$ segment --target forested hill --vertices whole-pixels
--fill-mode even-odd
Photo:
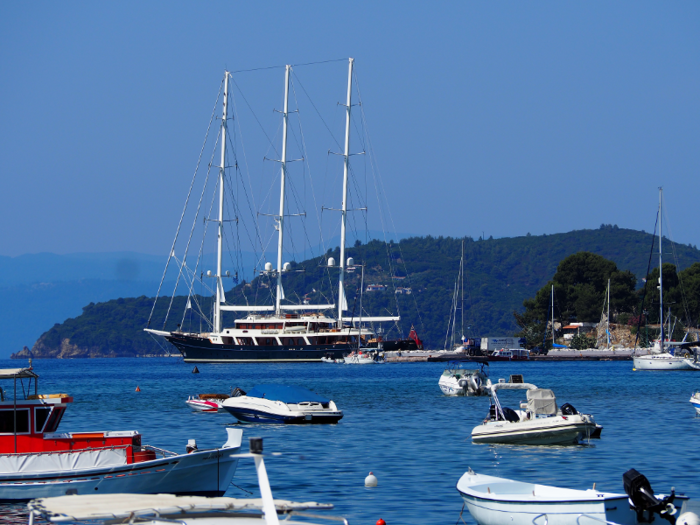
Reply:
[[[514,310],[523,311],[523,300],[533,296],[553,276],[560,261],[568,256],[581,251],[593,252],[615,262],[619,270],[630,270],[640,279],[645,275],[652,242],[651,234],[604,224],[597,230],[582,230],[561,234],[482,240],[464,239],[465,264],[464,299],[465,330],[468,336],[500,336],[512,334],[518,330],[513,314]],[[365,292],[362,297],[364,315],[402,315],[402,323],[387,333],[388,338],[404,335],[413,324],[428,348],[443,348],[460,261],[462,239],[429,236],[409,238],[389,245],[375,241],[349,248],[346,254],[365,266],[364,285],[387,285],[385,290]],[[86,306],[81,316],[56,325],[43,334],[30,352],[35,357],[131,356],[163,352],[143,330],[153,304],[151,299],[141,297],[134,299],[122,299]],[[327,257],[340,258],[337,248],[322,257],[292,264],[292,270],[283,276],[286,301],[298,303],[304,298],[312,304],[323,304],[337,301],[337,270],[326,270]],[[227,293],[227,302],[238,304],[270,304],[274,283],[271,277],[259,276],[250,283],[241,283]],[[676,264],[683,269],[700,260],[700,251],[695,247],[664,242],[665,261]],[[354,315],[359,315],[359,285],[362,272],[358,269],[346,277],[347,301]],[[181,321],[186,299],[177,298],[166,328],[173,329]],[[161,329],[167,304],[160,300],[152,327]],[[200,329],[200,319],[191,313],[185,319],[184,329]],[[210,300],[200,300],[203,311],[208,311]],[[395,294],[398,289],[411,288],[411,294]],[[23,350],[19,356],[29,356],[29,350]]]

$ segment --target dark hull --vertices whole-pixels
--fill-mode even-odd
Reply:
[[[344,416],[340,415],[328,416],[318,415],[314,415],[310,417],[302,416],[285,416],[276,414],[272,414],[258,410],[224,407],[227,411],[240,421],[251,423],[295,424],[335,424]]]
[[[172,334],[164,337],[179,350],[186,362],[306,362],[320,361],[325,356],[340,359],[357,347],[351,344],[329,345],[303,346],[264,346],[242,345],[214,345],[208,339],[188,335]]]
[[[390,340],[382,342],[382,351],[402,351],[419,350],[419,349],[416,343],[413,339],[404,339],[400,340]],[[378,348],[378,342],[370,342],[364,347],[369,348]]]

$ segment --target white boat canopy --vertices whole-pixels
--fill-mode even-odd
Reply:
[[[199,513],[211,510],[263,510],[263,499],[243,499],[223,497],[210,498],[195,496],[177,496],[170,494],[143,495],[139,494],[105,494],[103,495],[72,495],[32,500],[28,505],[29,510],[47,517],[53,522],[61,522],[115,519],[173,514],[182,515]],[[303,510],[323,510],[332,509],[334,505],[311,502],[300,503],[284,500],[274,500],[275,507],[278,512],[287,512]]]
[[[556,398],[552,390],[548,389],[541,389],[527,390],[527,410],[533,414],[546,415],[557,415],[557,407]]]
[[[33,372],[31,368],[16,368],[12,369],[0,369],[0,379],[26,378],[38,378],[37,374]]]

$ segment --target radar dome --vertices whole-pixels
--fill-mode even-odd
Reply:
[[[328,266],[331,267],[335,266],[335,259],[333,257],[329,257],[331,258],[328,258]]]

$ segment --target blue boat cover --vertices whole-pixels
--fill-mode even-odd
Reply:
[[[285,403],[316,402],[328,404],[329,400],[302,387],[274,384],[263,384],[256,386],[245,394],[249,397],[265,398],[271,400],[278,400]]]

